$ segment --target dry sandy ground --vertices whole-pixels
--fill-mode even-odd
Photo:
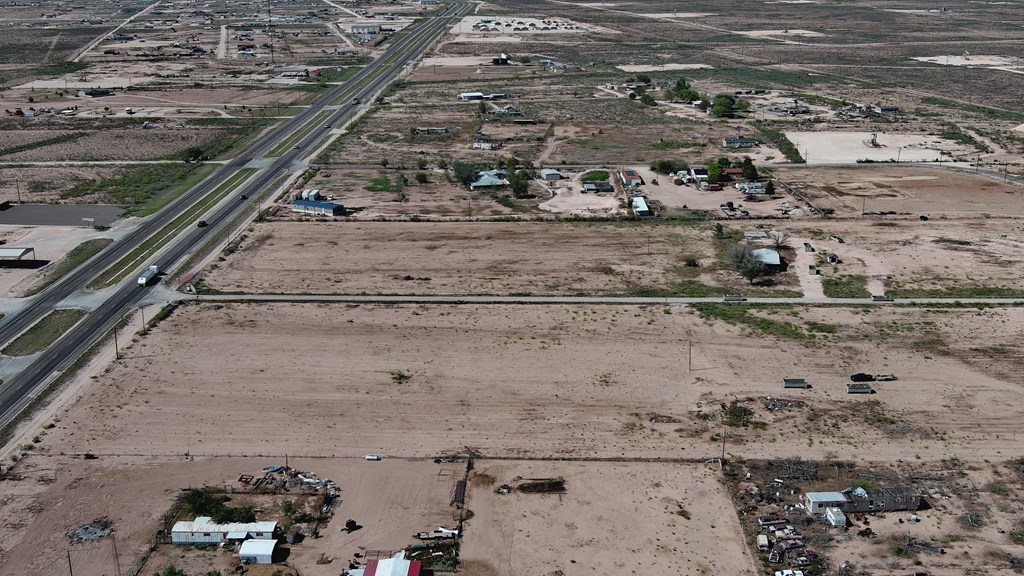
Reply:
[[[862,160],[870,160],[878,162],[900,161],[905,162],[929,162],[948,159],[948,151],[963,151],[963,147],[933,136],[891,134],[881,133],[877,134],[877,141],[880,147],[874,148],[864,143],[871,140],[871,132],[803,132],[787,131],[786,136],[794,143],[810,165],[852,163]]]
[[[468,524],[462,547],[463,572],[468,576],[511,576],[515,574],[635,574],[642,575],[691,574],[752,576],[757,573],[742,538],[731,502],[717,478],[718,466],[640,463],[493,462],[477,460],[474,471],[495,478],[497,484],[509,483],[517,475],[525,478],[564,477],[567,481],[565,494],[524,494],[496,495],[495,486],[480,481],[487,476],[476,476],[466,504],[475,514]],[[689,513],[689,519],[679,515],[680,509]]]
[[[626,72],[650,72],[661,71],[684,70],[707,68],[711,68],[711,65],[701,64],[693,64],[667,63],[669,64],[649,65],[617,65],[616,68]]]
[[[997,179],[974,175],[969,172],[935,168],[914,168],[882,165],[850,168],[811,169],[800,167],[778,168],[776,173],[784,182],[797,186],[822,208],[833,208],[838,215],[859,216],[863,210],[871,212],[893,211],[912,215],[949,216],[1024,216],[1024,205],[1021,201],[1024,189]]]
[[[204,274],[208,286],[229,292],[447,294],[622,294],[633,284],[660,284],[667,279],[666,269],[677,261],[681,252],[711,254],[710,234],[690,227],[667,226],[650,229],[650,255],[648,255],[648,230],[632,224],[614,225],[539,223],[436,223],[418,222],[360,223],[350,222],[324,223],[259,223],[240,251]]]
[[[262,466],[284,463],[278,458],[221,458],[201,459],[105,458],[86,462],[56,457],[33,457],[22,469],[25,480],[4,482],[5,524],[0,529],[0,574],[59,574],[47,567],[58,566],[65,570],[69,549],[76,575],[114,574],[112,539],[71,545],[67,533],[96,518],[109,517],[114,524],[122,570],[126,570],[140,558],[161,525],[161,519],[180,489],[199,486],[235,486],[239,474],[256,474]],[[462,477],[463,464],[438,465],[428,461],[399,461],[367,462],[362,459],[290,459],[291,466],[333,479],[341,490],[341,502],[319,540],[310,538],[293,548],[288,562],[304,574],[323,573],[324,567],[315,564],[322,552],[336,559],[329,567],[332,574],[344,569],[354,553],[365,550],[395,550],[413,543],[413,532],[451,525],[453,511],[448,505],[453,483]],[[170,563],[198,569],[225,568],[232,564],[229,554],[191,551],[163,544],[144,572],[150,574]],[[342,530],[346,518],[355,518],[364,528],[350,534]]]
[[[835,335],[805,341],[778,340],[722,324],[709,325],[688,308],[609,306],[462,306],[250,305],[191,305],[177,312],[98,380],[36,448],[49,453],[244,455],[267,454],[358,456],[367,453],[422,457],[472,446],[486,455],[661,456],[704,458],[719,452],[718,442],[706,440],[718,426],[695,415],[718,411],[719,401],[750,398],[756,417],[769,421],[766,430],[731,430],[728,452],[745,457],[801,454],[810,459],[835,450],[850,459],[946,458],[954,454],[972,460],[1014,453],[1024,444],[1017,411],[1019,357],[1009,353],[1021,345],[1022,310],[893,309],[845,310],[830,308],[755,311],[751,314],[781,321],[832,326]],[[809,377],[815,388],[788,394],[815,403],[820,418],[803,423],[801,415],[763,413],[752,397],[780,394],[782,377]],[[843,383],[855,372],[896,373],[900,381],[879,384],[877,396],[847,396]],[[652,425],[644,415],[653,412],[675,417],[679,423]],[[814,428],[833,420],[842,432]],[[892,421],[872,418],[885,413]]]
[[[7,246],[30,247],[35,248],[37,259],[49,260],[53,266],[71,250],[83,242],[93,239],[110,237],[110,232],[98,232],[90,228],[74,227],[40,227],[18,226],[0,226],[0,239],[6,240]],[[49,267],[38,269],[0,268],[0,297],[16,297],[48,271]]]

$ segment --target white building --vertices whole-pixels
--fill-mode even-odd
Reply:
[[[809,492],[804,494],[803,502],[808,512],[814,515],[824,515],[829,508],[840,508],[846,504],[846,496],[839,492]]]
[[[239,552],[239,559],[242,563],[257,564],[271,564],[273,561],[273,555],[277,542],[276,540],[247,540],[241,544]]]
[[[847,518],[840,508],[834,507],[830,507],[826,509],[825,516],[826,521],[833,527],[846,527],[847,523]]]
[[[401,551],[391,558],[368,560],[364,567],[349,571],[350,576],[416,576],[420,574],[422,569],[421,561],[415,560],[412,561],[405,559],[405,552]]]
[[[171,531],[171,539],[173,544],[208,544],[215,545],[228,540],[236,540],[240,541],[249,539],[266,540],[275,540],[275,532],[277,528],[277,522],[272,521],[245,523],[233,523],[217,524],[209,517],[198,517],[193,521],[182,521],[176,522]]]

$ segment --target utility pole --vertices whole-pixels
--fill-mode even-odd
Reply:
[[[73,571],[71,559],[70,550],[67,550],[67,556],[69,572],[70,576],[73,576]]]
[[[139,310],[141,319],[142,329],[144,332],[146,329],[146,324],[144,314],[144,306],[140,305]]]
[[[22,202],[20,192],[20,183],[19,179],[16,178],[15,180],[17,192],[18,199],[18,203],[21,204]]]
[[[113,335],[115,346],[115,359],[118,360],[120,359],[119,352],[119,348],[117,340],[117,328],[115,327],[113,331]]]

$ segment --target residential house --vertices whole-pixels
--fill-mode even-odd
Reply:
[[[551,182],[560,180],[562,176],[558,170],[552,169],[541,169],[540,172],[541,179],[547,182]]]
[[[761,248],[753,251],[752,254],[754,258],[762,262],[768,270],[776,270],[780,269],[782,264],[780,255],[777,251],[769,248]]]
[[[624,186],[638,186],[643,184],[642,178],[636,170],[627,168],[624,168],[619,171],[620,178]]]
[[[759,143],[758,139],[742,136],[740,137],[727,137],[723,139],[723,146],[727,148],[739,149],[742,148],[750,148],[757,147]]]
[[[836,492],[809,492],[804,494],[802,501],[808,514],[825,516],[832,507],[838,509],[844,514],[891,511],[914,511],[919,509],[921,505],[921,496],[917,491],[910,487],[872,488],[852,487]],[[838,521],[838,514],[832,513],[833,517]]]
[[[472,190],[484,188],[495,188],[507,186],[509,182],[507,178],[508,173],[504,170],[491,170],[478,173],[476,180],[469,185]]]

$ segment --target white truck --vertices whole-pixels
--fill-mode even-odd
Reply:
[[[142,274],[138,279],[138,285],[142,286],[146,286],[155,278],[156,278],[160,271],[159,267],[156,265],[150,265]]]

